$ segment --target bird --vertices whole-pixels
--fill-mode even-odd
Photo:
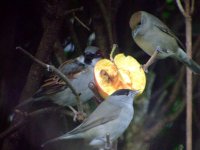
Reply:
[[[50,140],[41,145],[43,147],[50,143],[62,140],[73,139],[83,139],[88,142],[89,145],[95,148],[101,148],[105,145],[106,141],[106,137],[107,133],[109,135],[109,139],[111,143],[113,142],[119,137],[123,134],[128,127],[133,117],[134,112],[133,103],[135,96],[140,92],[136,90],[135,91],[128,89],[119,89],[112,94],[101,103],[81,124],[69,132],[65,133],[65,134]]]
[[[138,11],[134,13],[131,15],[129,23],[132,32],[132,36],[136,44],[151,57],[148,61],[143,67],[145,71],[148,71],[148,67],[157,59],[164,59],[168,57],[174,58],[175,59],[183,63],[188,67],[192,70],[191,71],[197,74],[200,74],[200,65],[199,65],[194,61],[190,58],[189,58],[185,52],[185,48],[181,42],[169,28],[159,19],[153,15],[147,12],[143,11]]]
[[[67,61],[60,65],[59,70],[65,75],[69,78],[71,84],[79,94],[80,95],[80,99],[83,103],[87,101],[93,97],[94,93],[88,88],[88,84],[93,81],[94,77],[94,75],[93,70],[95,65],[103,56],[102,52],[101,51],[98,47],[92,46],[87,46],[85,49],[84,54],[74,59]],[[32,97],[17,105],[15,109],[19,109],[22,108],[28,104],[40,101],[44,101],[47,100],[51,102],[60,106],[75,106],[76,104],[76,98],[74,94],[73,94],[71,90],[61,78],[55,74],[53,74],[50,78],[46,79],[39,89],[34,93]]]

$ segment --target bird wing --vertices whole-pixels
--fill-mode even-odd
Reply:
[[[115,120],[120,114],[121,110],[122,110],[120,106],[114,105],[108,102],[108,100],[106,100],[100,104],[97,108],[89,117],[90,118],[85,119],[83,123],[76,128],[69,132],[67,133],[70,134],[74,134],[81,133],[85,131],[100,125],[105,124],[110,121]]]
[[[45,80],[40,88],[33,96],[34,98],[41,97],[41,96],[53,94],[61,91],[67,88],[68,87],[64,81],[58,76],[54,74],[51,77]],[[75,78],[79,73],[85,69],[85,64],[78,62],[75,58],[74,60],[70,60],[63,63],[59,68],[59,70],[63,73],[71,80]]]
[[[183,49],[185,49],[184,45],[182,43],[175,35],[167,26],[162,26],[155,24],[153,25],[163,32],[167,34],[176,40],[179,46]]]

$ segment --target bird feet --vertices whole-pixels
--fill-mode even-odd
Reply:
[[[87,116],[86,113],[82,112],[78,112],[78,110],[75,114],[74,112],[74,116],[73,120],[74,122],[79,121],[81,121],[82,122],[86,117]]]
[[[74,114],[73,120],[74,122],[79,121],[83,121],[86,117],[87,116],[86,113],[82,112],[79,112],[72,107],[73,106],[68,106],[70,110],[71,108],[71,110]]]
[[[112,146],[112,142],[110,138],[110,134],[108,132],[106,135],[106,140],[104,148],[104,150],[112,150],[113,149]]]

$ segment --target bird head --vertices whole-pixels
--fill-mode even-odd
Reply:
[[[146,33],[152,25],[152,21],[150,20],[155,20],[155,17],[151,17],[153,16],[148,13],[144,11],[137,11],[139,12],[135,12],[131,17],[129,23],[130,27],[132,31],[132,35],[134,39],[137,35],[142,35]]]
[[[94,46],[90,46],[86,47],[86,48],[84,52],[84,63],[93,65],[97,64],[95,63],[102,58],[103,58],[103,54],[99,48]]]
[[[131,29],[134,30],[140,25],[141,25],[141,21],[142,13],[143,12],[139,11],[135,13],[131,16],[129,23]]]
[[[116,91],[112,94],[112,96],[116,95],[117,96],[124,95],[128,96],[133,97],[139,94],[141,92],[138,90],[124,89],[120,89]]]

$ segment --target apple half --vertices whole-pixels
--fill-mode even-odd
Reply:
[[[108,59],[103,59],[97,62],[94,68],[94,78],[99,94],[104,98],[105,98],[110,95],[114,92],[119,89],[126,89],[139,90],[140,94],[144,91],[146,83],[146,77],[141,65],[136,59],[131,56],[125,56],[124,54],[120,53],[114,57],[114,60],[112,61]]]

